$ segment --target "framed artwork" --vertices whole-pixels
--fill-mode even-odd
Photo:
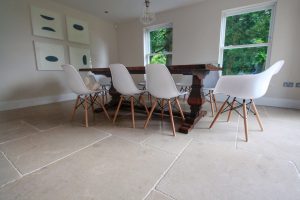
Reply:
[[[90,49],[74,47],[70,46],[69,48],[70,60],[70,64],[74,66],[76,69],[83,68],[87,68],[87,67],[91,68],[92,66],[90,61],[91,59],[90,53]]]
[[[61,15],[57,14],[57,13],[44,9],[33,6],[31,6],[31,12],[32,24],[33,34],[37,36],[48,37],[46,38],[64,39],[63,34],[63,30],[62,25],[63,27],[62,19]]]
[[[89,44],[89,34],[88,25],[86,22],[70,17],[67,16],[66,19],[67,24],[67,28],[68,40],[72,42],[76,42],[85,44]]]
[[[63,45],[52,44],[41,42],[34,41],[35,52],[36,56],[37,68],[39,70],[62,70],[61,65],[66,63],[65,62],[65,55],[64,57],[65,50]]]

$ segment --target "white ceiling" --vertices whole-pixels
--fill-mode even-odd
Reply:
[[[80,10],[110,21],[113,22],[121,22],[136,18],[142,15],[143,10],[144,6],[144,0],[51,0],[65,5],[66,5],[75,9]],[[204,0],[150,0],[150,7],[151,11],[156,13],[181,7],[193,4],[199,2],[206,1]],[[108,13],[106,15],[105,12],[107,9]]]

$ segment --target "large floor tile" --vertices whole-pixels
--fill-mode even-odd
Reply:
[[[290,126],[282,124],[279,129],[277,120],[269,119],[264,119],[264,132],[258,131],[249,131],[249,139],[247,143],[243,142],[238,142],[237,145],[238,148],[253,153],[265,156],[294,162],[300,171],[300,144],[299,140],[300,136],[300,129],[296,127]],[[254,124],[257,122],[254,120],[250,120],[250,124]],[[242,135],[244,134],[242,131],[238,133]]]
[[[52,199],[61,200],[70,199],[74,200],[93,199],[117,200],[143,199],[148,193],[173,160],[174,156],[149,148],[112,136],[100,142],[42,170],[27,176],[14,183],[8,185],[0,191],[0,199],[4,199],[8,200],[13,199],[31,200],[36,199],[41,200]]]
[[[169,194],[177,200],[209,199],[230,200],[241,199],[245,200],[288,199],[295,200],[300,194],[300,180],[293,166],[288,162],[265,157],[258,155],[249,154],[239,150],[231,149],[218,145],[209,145],[193,142],[184,152],[157,187],[159,191]]]
[[[19,178],[19,174],[17,172],[11,165],[7,159],[5,158],[2,152],[0,152],[0,187],[5,184],[18,178]]]
[[[18,121],[14,121],[4,122],[0,123],[0,144],[7,142],[25,137],[29,135],[35,134],[38,133],[38,130],[28,124],[23,121],[17,120]]]
[[[172,197],[168,197],[166,194],[162,194],[162,193],[156,191],[152,191],[146,199],[147,200],[173,200],[173,199]]]
[[[42,134],[38,134],[26,137],[22,139],[6,143],[0,145],[0,148],[21,172],[23,174],[25,174],[44,166],[73,152],[88,145],[109,135],[109,134],[99,130],[92,128],[85,128],[78,126],[74,126],[66,125],[46,132]]]
[[[175,137],[172,134],[172,132],[165,134],[165,132],[160,132],[162,133],[152,134],[144,143],[144,145],[150,146],[173,154],[178,154],[188,145],[191,140],[191,138],[184,134],[178,133],[177,133]]]

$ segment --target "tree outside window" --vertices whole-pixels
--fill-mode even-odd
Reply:
[[[237,12],[225,12],[223,16],[222,29],[225,31],[222,31],[220,53],[220,63],[222,63],[223,68],[222,75],[253,74],[262,72],[269,61],[269,52],[271,47],[272,21],[274,4],[266,6],[267,5],[255,8],[250,8]]]
[[[172,46],[173,30],[170,24],[166,25],[164,25],[147,28],[145,30],[145,64],[160,64],[171,65],[172,63]]]

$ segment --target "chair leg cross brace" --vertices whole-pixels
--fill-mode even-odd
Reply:
[[[159,99],[157,99],[155,98],[151,109],[147,119],[144,125],[144,129],[145,128],[149,125],[148,124],[157,105],[161,108],[161,116],[163,119],[163,115],[165,104],[164,106],[164,101],[167,101],[171,124],[172,126],[173,136],[176,136],[176,133],[175,128],[173,115],[172,108],[172,104],[171,99],[161,99],[161,103],[159,103]],[[177,97],[176,97],[174,101],[172,102],[176,101],[175,102],[180,112],[182,119],[185,120],[185,118],[182,110]]]
[[[247,120],[248,116],[248,113],[251,112],[255,115],[261,129],[262,132],[263,130],[263,126],[258,112],[254,103],[253,99],[250,99],[250,102],[246,103],[246,101],[244,98],[242,104],[237,101],[235,96],[231,103],[229,103],[229,99],[230,97],[229,95],[222,105],[219,111],[213,120],[209,127],[211,129],[221,114],[227,111],[229,111],[227,122],[229,121],[231,114],[232,110],[236,111],[243,119],[244,123],[245,140],[247,143],[248,139],[248,124]],[[241,114],[237,109],[239,108],[242,107],[243,113]],[[241,105],[235,106],[234,106],[235,102],[237,102]],[[250,104],[252,106],[253,112],[251,109]],[[225,107],[227,103],[227,107],[225,109]],[[226,109],[229,107],[230,107],[230,109]]]

